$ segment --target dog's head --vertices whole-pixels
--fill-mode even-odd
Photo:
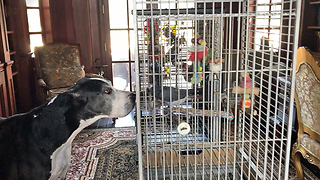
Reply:
[[[105,79],[95,78],[81,78],[75,85],[64,93],[69,96],[72,102],[71,102],[75,108],[80,107],[82,111],[81,113],[84,117],[91,116],[102,115],[106,115],[111,118],[116,117],[121,117],[125,116],[132,111],[135,105],[135,94],[131,92],[118,90],[114,88],[111,84],[111,82]]]

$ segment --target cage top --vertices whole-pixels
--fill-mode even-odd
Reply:
[[[205,8],[207,9],[201,8],[194,8],[170,9],[149,9],[137,10],[137,15],[149,15],[147,16],[154,15],[178,15],[195,14],[221,14],[221,8],[219,7],[215,7],[217,8]]]

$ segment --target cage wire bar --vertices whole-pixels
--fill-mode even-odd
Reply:
[[[139,179],[269,179],[288,179],[292,129],[295,115],[293,96],[295,73],[292,69],[295,65],[301,2],[292,0],[226,0],[218,1],[200,0],[196,1],[186,0],[135,0],[133,13],[135,21],[135,28],[137,47],[135,51],[136,61],[137,100],[136,115],[139,175]]]

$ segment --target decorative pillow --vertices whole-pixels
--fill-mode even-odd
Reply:
[[[59,68],[41,68],[43,76],[43,78],[47,85],[49,89],[51,89],[69,87],[75,84],[77,81],[85,76],[85,72],[83,68],[81,67],[61,67]]]

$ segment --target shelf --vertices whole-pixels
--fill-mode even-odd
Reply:
[[[169,9],[171,10],[165,9],[153,9],[152,11],[149,9],[141,10],[137,10],[137,15],[139,16],[144,15],[142,16],[148,15],[146,16],[155,15],[168,15],[193,14],[213,14],[213,13],[217,14],[221,14],[221,8],[218,7],[214,9],[210,8],[203,9],[205,8],[200,8],[194,9],[196,8],[180,9]]]
[[[314,1],[309,3],[312,5],[319,4],[320,4],[320,1]]]
[[[14,72],[13,71],[12,76],[14,76],[18,74],[17,70],[16,72]]]
[[[308,26],[308,29],[319,30],[320,30],[320,26]]]

